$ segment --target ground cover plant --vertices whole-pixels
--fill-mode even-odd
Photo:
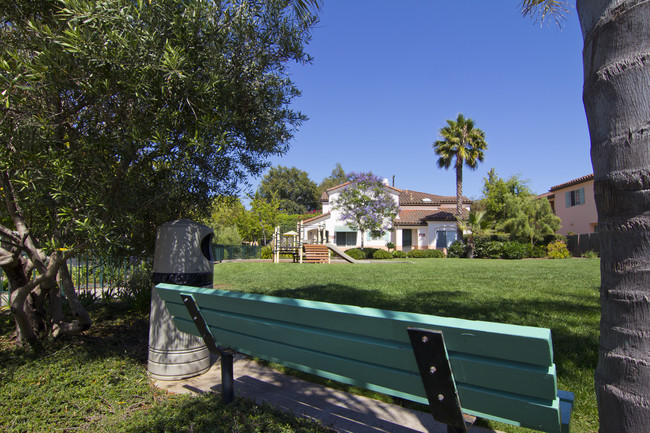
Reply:
[[[329,265],[302,265],[287,263],[226,263],[215,266],[215,284],[224,289],[258,293],[444,316],[550,328],[552,332],[556,365],[558,370],[558,388],[577,394],[570,430],[576,432],[597,432],[598,421],[593,378],[597,362],[600,312],[599,299],[600,272],[598,259],[538,260],[505,260],[419,259],[401,263],[385,261],[355,265],[334,263]],[[527,430],[503,424],[483,422],[484,424],[506,432],[522,432]]]
[[[9,433],[18,432],[45,432],[58,431],[147,433],[152,432],[178,433],[185,432],[201,433],[216,432],[325,432],[329,430],[315,423],[293,417],[266,406],[257,405],[248,400],[237,398],[232,405],[224,405],[219,394],[206,394],[199,397],[173,395],[153,387],[146,373],[148,329],[149,323],[147,315],[125,308],[124,302],[97,303],[89,309],[96,324],[83,334],[66,336],[52,341],[41,340],[39,348],[16,348],[10,337],[15,326],[6,309],[0,312],[0,431]]]

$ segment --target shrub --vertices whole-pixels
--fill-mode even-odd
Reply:
[[[474,258],[488,258],[497,259],[502,257],[503,253],[503,243],[497,241],[493,241],[486,239],[476,239],[475,244]]]
[[[392,252],[392,256],[395,258],[405,258],[407,257],[407,253],[401,250],[397,250]]]
[[[390,250],[394,250],[396,247],[394,243],[390,242],[389,241],[386,245],[387,248],[390,252]]]
[[[269,245],[268,245],[261,248],[261,259],[272,259],[273,254],[272,249],[273,248]]]
[[[407,257],[410,258],[422,258],[426,257],[426,251],[428,250],[412,250],[407,253]]]
[[[527,246],[519,242],[511,241],[512,242],[507,242],[503,244],[503,249],[502,258],[507,259],[523,259],[527,254]]]
[[[549,244],[547,247],[547,257],[554,259],[562,259],[570,257],[570,254],[564,242],[559,240]]]
[[[126,302],[135,311],[145,313],[150,310],[151,298],[151,289],[152,285],[151,280],[153,271],[150,264],[144,263],[134,268],[129,276],[125,287],[118,289],[118,298]]]
[[[595,251],[591,250],[587,250],[582,256],[585,258],[597,258],[599,257],[599,253]]]
[[[358,248],[354,248],[345,251],[346,254],[356,260],[362,260],[366,259],[366,253],[362,250]]]
[[[373,259],[392,259],[392,257],[393,257],[391,253],[385,250],[380,250],[382,249],[375,251],[373,254]]]
[[[364,248],[360,251],[363,251],[365,254],[365,258],[368,259],[372,259],[375,252],[379,250],[380,249],[374,248]]]
[[[453,258],[465,258],[467,253],[467,246],[461,241],[455,241],[449,246],[448,251],[448,257]]]
[[[441,250],[433,249],[427,249],[429,250],[424,250],[424,257],[429,258],[444,258],[444,254]]]
[[[546,250],[544,247],[537,245],[526,244],[526,257],[537,258],[541,258],[546,257]]]

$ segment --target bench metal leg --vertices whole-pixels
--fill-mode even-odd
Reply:
[[[183,294],[180,295],[198,330],[210,352],[220,355],[221,361],[222,385],[222,395],[225,403],[231,403],[234,399],[234,385],[233,362],[233,353],[226,349],[218,347],[199,310],[192,296]]]
[[[234,399],[234,385],[233,362],[233,354],[226,351],[221,351],[221,364],[222,386],[222,395],[225,403],[230,404]]]

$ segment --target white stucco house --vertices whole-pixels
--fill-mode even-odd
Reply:
[[[385,185],[386,192],[391,196],[398,206],[399,214],[391,223],[392,230],[379,239],[373,238],[366,232],[364,246],[385,249],[388,242],[395,244],[397,250],[428,249],[446,249],[457,237],[456,206],[456,196],[442,196],[414,191],[400,189]],[[303,221],[303,240],[308,243],[318,241],[319,232],[324,234],[325,242],[334,244],[343,249],[347,249],[361,246],[361,233],[348,227],[345,222],[341,220],[339,212],[332,208],[339,194],[350,183],[345,183],[326,190],[321,197],[322,215]],[[467,218],[471,203],[469,199],[463,197],[463,218]]]

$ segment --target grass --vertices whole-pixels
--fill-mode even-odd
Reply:
[[[89,332],[52,341],[43,341],[38,349],[17,349],[10,338],[13,327],[13,321],[6,310],[0,313],[0,432],[125,432],[134,433],[157,432],[173,433],[188,432],[198,433],[217,432],[324,432],[329,431],[315,423],[293,417],[266,406],[256,405],[247,399],[236,399],[233,405],[225,406],[218,395],[206,394],[199,397],[181,396],[169,394],[152,386],[146,372],[148,328],[148,316],[128,311],[121,303],[111,302],[95,306],[91,312],[95,322]]]
[[[417,259],[409,263],[387,262],[353,265],[345,264],[309,265],[238,262],[220,264],[215,267],[215,284],[226,289],[403,311],[549,328],[552,332],[558,376],[558,388],[574,392],[576,399],[571,426],[572,432],[597,432],[598,422],[593,377],[597,361],[600,317],[599,296],[600,273],[598,259],[538,260],[516,260]],[[508,425],[484,421],[484,425],[510,432],[530,431]]]
[[[357,265],[341,264],[311,265],[234,262],[215,266],[215,282],[229,289],[389,309],[552,328],[560,388],[575,392],[576,400],[571,429],[574,433],[597,431],[597,416],[593,380],[597,357],[599,308],[599,260],[593,259],[501,261],[495,260],[418,259],[408,263],[386,262]],[[84,334],[44,341],[39,349],[17,349],[9,339],[14,325],[7,311],[0,312],[0,431],[7,432],[211,432],[328,432],[327,428],[239,398],[232,407],[223,405],[219,396],[208,394],[196,398],[168,394],[151,386],[146,373],[148,316],[129,311],[122,303],[99,303],[92,309],[93,327]],[[525,431],[516,427],[484,422],[492,427],[509,432]]]

